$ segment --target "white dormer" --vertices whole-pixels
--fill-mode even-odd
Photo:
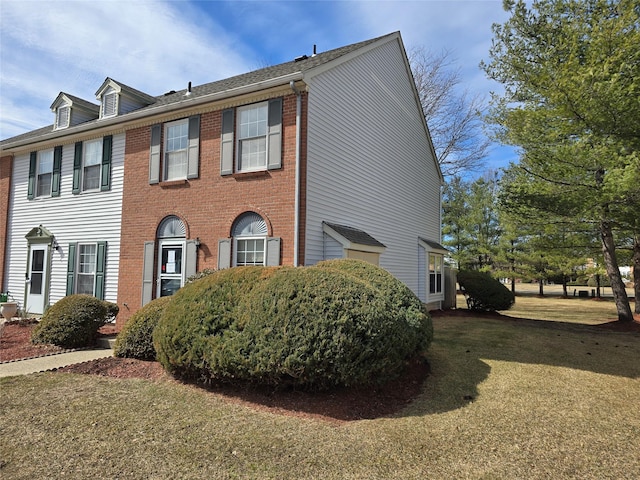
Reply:
[[[60,93],[52,104],[51,109],[55,115],[54,129],[57,130],[63,129],[98,118],[99,108],[98,106],[87,101],[63,92]]]
[[[105,119],[124,114],[137,109],[142,108],[156,102],[155,98],[125,85],[107,77],[96,93],[96,99],[100,101],[100,118]]]

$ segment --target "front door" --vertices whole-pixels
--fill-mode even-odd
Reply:
[[[159,290],[157,296],[160,297],[173,295],[182,285],[184,280],[183,259],[183,251],[184,243],[179,241],[178,242],[170,241],[161,241],[159,254],[160,258],[158,276]]]
[[[48,259],[48,245],[44,244],[40,245],[31,245],[27,282],[27,286],[26,311],[35,314],[40,314],[44,313],[46,302],[46,294],[48,290],[46,287]]]

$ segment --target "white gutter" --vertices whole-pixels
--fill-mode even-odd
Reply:
[[[301,95],[300,91],[296,89],[294,80],[290,80],[290,86],[296,95],[296,136],[295,159],[295,182],[294,205],[294,255],[293,262],[294,266],[299,266],[299,252],[300,210],[300,164],[301,134]]]

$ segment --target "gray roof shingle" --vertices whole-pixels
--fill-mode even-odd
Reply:
[[[349,241],[356,244],[379,247],[386,247],[386,246],[364,231],[353,227],[326,222],[322,222]]]
[[[295,60],[249,72],[217,81],[193,87],[191,95],[192,99],[251,85],[296,73],[303,73],[321,65],[325,64],[380,40],[398,34],[394,32],[389,34],[324,52],[309,57],[304,56]],[[155,101],[146,106],[119,117],[124,121],[131,114],[140,114],[147,110],[151,110],[163,106],[170,108],[171,104],[181,105],[184,100],[185,89],[162,95],[153,97],[123,84],[116,82],[123,87],[139,93],[144,96]],[[31,141],[37,141],[40,136],[51,133],[54,125],[50,125],[0,141],[0,146]],[[66,94],[75,102],[80,101],[100,110],[98,106],[73,96]],[[97,124],[98,120],[91,120],[79,125],[88,125],[92,122]]]

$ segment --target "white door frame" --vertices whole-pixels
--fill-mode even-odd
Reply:
[[[28,266],[25,297],[25,311],[36,314],[43,314],[47,304],[49,271],[49,244],[31,244],[29,251]]]
[[[185,277],[186,256],[185,239],[161,239],[158,241],[157,256],[157,263],[158,267],[157,278],[157,286],[156,299],[167,294],[163,295],[163,280],[179,280],[180,284],[178,288],[184,285]],[[168,258],[167,262],[163,262],[163,248],[176,247],[172,250],[175,252],[179,247],[180,253],[180,257],[179,262],[176,262],[177,258]],[[172,253],[168,251],[169,257]]]

